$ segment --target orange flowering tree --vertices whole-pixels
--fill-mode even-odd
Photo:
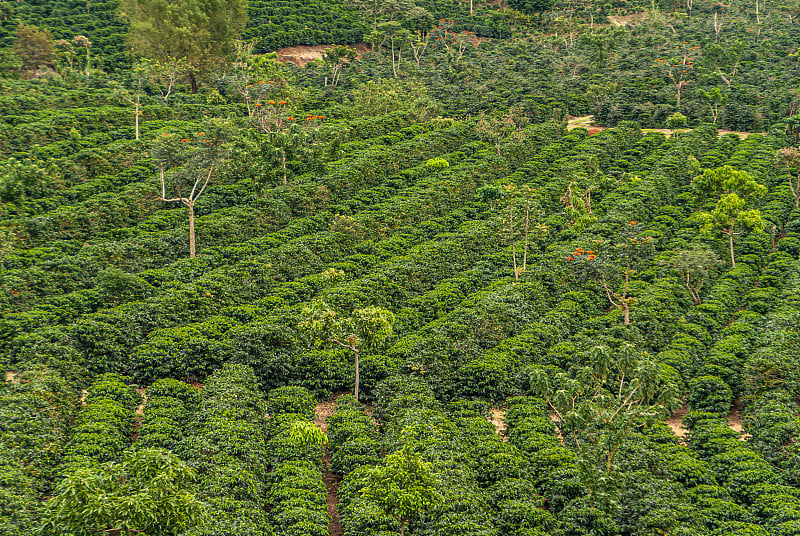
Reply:
[[[655,240],[639,231],[638,221],[631,221],[624,225],[614,240],[592,240],[587,247],[579,247],[566,256],[566,260],[574,271],[580,281],[592,281],[599,285],[610,304],[622,312],[624,325],[630,325],[630,309],[637,299],[630,295],[631,278],[649,257],[653,254]]]
[[[669,57],[655,60],[656,66],[661,69],[664,74],[671,82],[675,88],[676,94],[676,106],[680,106],[683,88],[689,83],[688,79],[693,68],[694,56],[699,55],[699,46],[690,47],[688,42],[685,41],[680,44],[676,45]]]
[[[476,47],[478,44],[478,40],[475,34],[469,31],[455,32],[451,30],[454,21],[450,20],[440,19],[439,23],[429,34],[434,47],[441,47],[445,49],[447,53],[454,57],[456,62],[460,62],[469,46]]]
[[[227,156],[227,148],[225,144],[227,137],[228,125],[221,122],[215,122],[208,125],[207,129],[191,136],[183,137],[173,133],[165,132],[159,135],[151,147],[150,155],[156,165],[159,177],[159,199],[164,202],[178,202],[187,207],[189,223],[189,257],[193,259],[196,255],[195,224],[195,205],[204,193]]]
[[[258,126],[261,132],[257,134],[261,158],[264,165],[262,176],[266,184],[279,177],[282,185],[287,185],[290,178],[308,172],[320,172],[324,171],[323,156],[323,146],[320,142],[324,136],[321,130],[325,117],[321,115],[308,114],[298,117],[291,115],[287,101],[279,101],[269,100],[261,106],[256,116]]]
[[[712,12],[713,16],[713,27],[715,35],[715,41],[719,42],[719,36],[722,26],[722,21],[721,14],[725,12],[726,9],[730,8],[730,4],[723,4],[719,2],[713,2],[710,8]]]
[[[277,53],[257,55],[253,52],[256,42],[246,42],[237,41],[235,60],[231,65],[231,69],[225,74],[219,77],[220,82],[227,84],[231,90],[240,96],[246,107],[249,118],[255,116],[262,103],[270,99],[277,100],[292,100],[291,94],[295,91],[289,83],[289,74],[283,65],[277,62]]]

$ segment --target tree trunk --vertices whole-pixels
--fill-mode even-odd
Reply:
[[[699,288],[694,288],[691,284],[690,278],[688,272],[685,276],[685,280],[686,286],[694,303],[697,305],[701,305],[702,301],[699,294]]]
[[[191,92],[195,95],[198,91],[198,86],[195,74],[193,71],[190,71],[188,76],[190,81],[191,87]]]
[[[135,140],[139,140],[140,138],[139,120],[140,112],[140,96],[138,93],[136,97],[135,110]]]
[[[395,53],[394,40],[392,37],[391,42],[391,57],[393,74],[394,78],[397,78],[397,70],[395,64]]]
[[[360,371],[359,364],[359,352],[357,349],[353,348],[355,359],[355,372],[354,393],[354,397],[358,402],[359,398]]]
[[[189,247],[190,251],[189,258],[195,258],[196,254],[195,232],[194,211],[194,201],[189,201],[186,205],[188,209],[189,223]]]
[[[623,301],[621,305],[623,312],[623,322],[625,326],[630,325],[630,312],[629,305],[627,301]]]
[[[794,209],[800,209],[800,173],[797,178],[797,182],[796,185],[793,184],[790,176],[789,183],[791,191],[794,198]]]
[[[731,263],[731,267],[734,268],[736,267],[735,262],[734,252],[733,239],[734,234],[732,230],[731,231],[731,232],[726,234],[728,234],[729,250]]]

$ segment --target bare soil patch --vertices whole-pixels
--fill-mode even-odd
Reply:
[[[298,67],[304,67],[310,62],[316,60],[321,59],[326,51],[338,45],[319,45],[307,46],[301,45],[299,46],[287,47],[277,50],[277,61],[284,63],[291,63]],[[356,43],[358,44],[346,45],[347,47],[356,51],[358,59],[370,49],[366,43]]]
[[[319,403],[315,407],[315,415],[314,424],[324,432],[327,432],[327,420],[333,413],[336,407],[336,403],[334,399],[330,399]]]
[[[685,404],[673,412],[672,416],[668,419],[665,422],[676,436],[682,439],[686,438],[688,434],[688,430],[682,425],[682,420],[688,411],[688,405]]]
[[[604,127],[594,124],[594,117],[590,115],[589,116],[569,117],[567,124],[567,130],[571,130],[577,128],[594,129],[599,131],[608,129],[610,127]],[[657,132],[662,133],[668,138],[676,133],[678,134],[691,131],[688,129],[679,129],[675,130],[667,129],[657,129],[643,128],[642,133]],[[723,136],[729,134],[736,134],[740,139],[744,139],[751,135],[759,133],[724,130],[718,130],[718,135]]]
[[[633,23],[637,23],[643,20],[647,17],[647,12],[639,12],[627,15],[610,15],[607,17],[611,26],[626,26]]]
[[[734,405],[727,417],[729,426],[731,429],[740,434],[740,440],[745,441],[751,438],[751,434],[745,433],[743,428],[742,419],[742,402],[740,398],[736,398]]]
[[[135,390],[142,396],[141,402],[136,409],[137,421],[141,421],[141,417],[137,416],[144,416],[144,410],[146,403],[147,399],[146,394],[146,389],[141,387]]]
[[[15,383],[19,383],[19,373],[18,373],[11,371],[6,371],[5,374],[5,381],[8,382]]]
[[[501,408],[492,408],[490,411],[490,416],[489,420],[495,426],[496,433],[500,435],[503,441],[509,440],[505,434],[507,427],[505,420],[506,410]]]

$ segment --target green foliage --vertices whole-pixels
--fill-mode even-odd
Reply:
[[[193,88],[196,92],[196,77],[207,73],[227,61],[233,52],[233,43],[243,30],[247,19],[247,4],[243,1],[202,3],[198,2],[183,2],[177,10],[167,2],[159,0],[123,0],[120,4],[121,12],[130,22],[129,42],[132,49],[137,55],[163,62],[184,58],[191,67],[190,76]]]
[[[733,394],[730,387],[720,378],[713,376],[700,376],[689,381],[688,387],[690,392],[689,403],[693,410],[726,415],[731,407],[733,399]]]
[[[437,490],[437,480],[431,464],[423,461],[419,455],[407,447],[387,456],[383,465],[373,468],[367,478],[367,484],[362,491],[363,496],[375,503],[386,514],[394,518],[400,529],[400,534],[405,534],[408,523],[436,507],[443,499]]]
[[[731,264],[732,268],[736,266],[733,245],[734,236],[741,234],[746,230],[762,232],[766,224],[759,209],[744,210],[747,200],[763,196],[767,191],[766,187],[758,183],[749,173],[737,170],[729,166],[707,170],[693,181],[694,190],[699,199],[719,197],[712,211],[698,213],[695,217],[703,234],[718,235],[727,238]]]
[[[57,485],[53,497],[47,502],[41,534],[62,534],[91,535],[99,531],[144,532],[156,532],[160,534],[177,534],[198,523],[206,513],[192,489],[197,476],[196,472],[173,454],[159,450],[139,450],[127,455],[122,463],[108,463],[90,468],[75,468]]]

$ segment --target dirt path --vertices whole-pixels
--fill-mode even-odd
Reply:
[[[329,524],[329,530],[330,536],[343,536],[344,532],[338,512],[338,495],[339,477],[330,471],[331,459],[330,448],[326,446],[322,461],[324,473],[324,482],[327,493],[327,510],[331,520]],[[314,423],[322,432],[327,432],[327,420],[334,412],[336,405],[335,400],[332,398],[329,400],[318,403],[315,407],[315,416]]]
[[[495,426],[496,433],[500,435],[503,441],[508,441],[508,438],[505,433],[507,428],[505,420],[506,410],[501,408],[491,408],[490,413],[489,421]]]
[[[592,133],[610,128],[598,126],[593,123],[594,118],[591,114],[587,116],[574,117],[568,118],[567,126],[567,130],[571,130],[577,128],[584,128],[588,130]],[[674,132],[681,133],[690,131],[690,129],[680,129],[675,131],[668,129],[660,129],[642,128],[642,132],[646,134],[652,132],[658,132],[663,134],[668,138],[672,136]],[[744,139],[756,133],[738,131],[722,130],[718,130],[718,135],[723,136],[727,134],[736,134],[740,139]]]
[[[676,436],[682,439],[686,438],[688,434],[688,430],[682,425],[682,420],[688,411],[688,405],[684,404],[682,407],[677,409],[670,418],[665,421],[665,422]]]
[[[729,426],[731,429],[740,434],[740,440],[745,441],[751,438],[751,434],[745,433],[742,424],[742,402],[740,398],[736,398],[734,405],[727,417]]]
[[[742,403],[740,399],[737,399],[734,404],[727,417],[729,427],[740,435],[740,439],[744,442],[753,436],[744,432],[742,421]],[[685,440],[689,432],[683,425],[682,420],[690,408],[685,403],[681,408],[677,409],[670,418],[664,421],[672,430],[677,437]]]

